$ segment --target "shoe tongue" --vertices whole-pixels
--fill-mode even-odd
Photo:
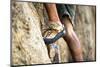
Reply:
[[[63,30],[63,25],[59,22],[60,23],[56,23],[54,22],[53,24],[53,22],[49,24],[49,28],[52,29],[54,29],[58,31],[59,32]]]

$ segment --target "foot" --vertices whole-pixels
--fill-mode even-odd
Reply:
[[[49,27],[50,28],[46,30],[43,35],[44,42],[47,44],[49,44],[53,43],[63,36],[65,34],[65,30],[63,25],[57,22],[58,23],[52,22],[50,22]]]

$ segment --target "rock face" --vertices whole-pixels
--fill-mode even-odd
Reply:
[[[76,16],[75,21],[75,28],[74,28],[78,36],[82,46],[84,58],[85,61],[91,61],[96,60],[95,57],[95,52],[96,40],[95,42],[96,36],[95,38],[96,32],[96,28],[95,30],[96,26],[95,28],[96,22],[96,13],[95,8],[96,10],[95,6],[77,6]]]
[[[46,45],[45,45],[43,40],[42,37],[40,29],[40,20],[38,16],[38,14],[32,3],[22,2],[15,2],[17,3],[13,3],[12,6],[12,64],[15,65],[20,64],[18,65],[28,64],[26,65],[31,64],[42,64],[51,63],[50,59],[49,59],[47,50]]]
[[[48,28],[47,22],[48,24],[48,18],[47,13],[43,5],[44,4],[39,3],[21,2],[14,2],[16,3],[12,3],[12,63],[13,65],[34,64],[42,64],[51,63],[50,59],[48,55],[48,52],[47,47],[44,42],[42,36],[43,31]],[[85,62],[86,61],[95,60],[95,26],[96,22],[95,15],[95,7],[91,6],[77,6],[77,8],[75,20],[75,25],[74,29],[79,38],[80,41],[82,45],[82,49]],[[67,62],[71,61],[71,54],[68,47],[66,42],[65,42],[63,38],[60,38],[56,43],[58,46],[59,44],[60,51],[59,49],[60,53],[61,61],[59,62]]]

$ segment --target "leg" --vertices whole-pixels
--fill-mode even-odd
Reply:
[[[61,23],[57,12],[56,5],[54,4],[44,4],[46,8],[49,19],[49,23],[48,21],[49,26],[51,26],[51,29],[46,31],[44,34],[44,38],[45,36],[46,35],[46,38],[52,38],[62,30],[63,30],[62,24]],[[49,43],[48,48],[48,50],[50,58],[53,63],[59,63],[60,59],[60,52],[58,46],[58,45],[51,43],[51,46]],[[51,32],[48,36],[48,34],[45,34],[49,32]],[[56,49],[55,47],[56,45]],[[55,32],[55,30],[56,30],[56,31]],[[45,41],[45,43],[46,43],[46,42]]]
[[[74,23],[73,22],[75,14],[76,6],[70,5],[57,4],[57,7],[58,13],[60,17],[60,19],[64,25],[66,29],[66,33],[67,32],[64,37],[65,41],[67,42],[69,47],[71,51],[72,56],[75,62],[76,61],[83,61],[83,59],[81,47],[79,40],[73,29]],[[73,26],[72,27],[72,25],[73,25]]]
[[[75,62],[76,61],[83,61],[82,51],[79,39],[78,38],[73,29],[71,22],[66,15],[64,18],[63,16],[62,22],[65,26],[67,33],[68,34],[65,34],[64,38],[66,42],[67,42],[72,54],[72,56]]]
[[[49,23],[48,21],[49,26],[52,26],[50,27],[59,31],[61,31],[63,29],[62,26],[62,25],[59,18],[57,11],[56,4],[44,4],[45,7],[49,18]]]
[[[56,22],[60,21],[60,20],[57,13],[56,5],[54,4],[44,4],[46,8],[48,14],[49,20],[50,21]]]

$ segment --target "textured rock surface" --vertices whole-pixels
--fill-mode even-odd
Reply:
[[[48,28],[48,24],[47,26],[48,21],[48,17],[45,9],[43,5],[44,4],[37,3],[33,3],[19,2],[14,3],[16,4],[12,4],[12,63],[15,64],[40,64],[51,63],[49,58],[47,48],[43,41],[42,37],[42,33],[44,30],[44,29]],[[95,60],[95,23],[96,25],[95,18],[95,7],[89,6],[77,6],[77,8],[75,20],[75,25],[74,29],[78,36],[80,40],[82,47],[83,54],[85,62],[86,61]],[[59,45],[60,49],[61,62],[67,62],[71,61],[71,55],[68,47],[66,42],[65,42],[63,38],[60,38],[56,43]]]
[[[96,40],[95,42],[96,36],[95,38],[96,32],[95,28],[96,22],[96,12],[95,14],[96,10],[95,12],[95,7],[91,6],[79,6],[77,7],[75,24],[76,25],[75,28],[74,28],[80,40],[82,46],[84,58],[85,61],[95,60],[95,50]]]
[[[50,63],[50,59],[49,59],[47,50],[46,46],[43,41],[40,29],[40,20],[38,16],[37,12],[32,3],[21,2],[17,2],[12,4],[13,5],[12,8],[12,62],[14,65],[19,64],[19,65],[24,64],[43,64]]]

